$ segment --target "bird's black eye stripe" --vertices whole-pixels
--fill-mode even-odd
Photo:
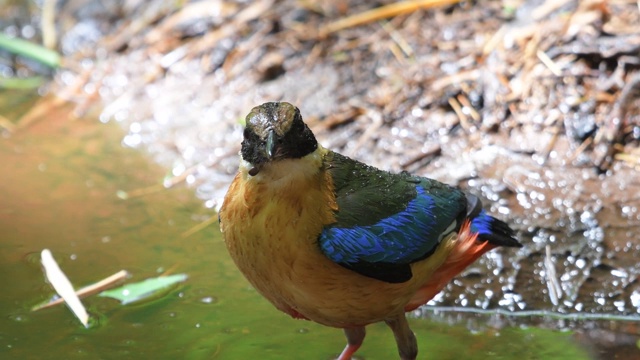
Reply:
[[[248,128],[243,131],[244,138],[242,142],[241,150],[242,158],[247,161],[253,164],[258,164],[266,162],[266,157],[261,149],[265,147],[266,141],[260,138],[255,132]]]
[[[294,120],[288,132],[283,137],[278,139],[279,143],[284,144],[285,150],[287,157],[294,158],[300,158],[314,151],[317,147],[317,143],[309,128],[305,125],[298,113],[298,118]]]

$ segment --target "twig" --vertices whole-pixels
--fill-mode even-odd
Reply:
[[[505,24],[498,29],[486,42],[483,47],[482,52],[482,56],[486,56],[498,47],[500,43],[503,39],[509,27]]]
[[[179,6],[176,2],[160,2],[158,6],[147,6],[142,13],[131,21],[127,22],[116,31],[114,36],[105,40],[106,49],[111,52],[118,51],[129,45],[132,39],[142,32],[148,30],[152,25],[172,12]]]
[[[536,54],[538,58],[555,76],[561,76],[562,74],[562,70],[559,65],[552,60],[544,51],[540,50],[539,49],[536,53]]]
[[[161,184],[156,184],[145,187],[135,189],[130,191],[126,191],[120,190],[116,193],[118,197],[124,200],[147,195],[171,188],[185,181],[189,175],[193,174],[197,169],[200,164],[197,164],[190,167],[184,171],[179,175],[167,179]]]
[[[553,305],[557,306],[559,303],[559,301],[562,297],[562,289],[558,281],[555,266],[552,259],[551,254],[551,250],[549,244],[545,248],[545,255],[544,264],[546,276],[548,290],[550,299]]]
[[[325,37],[330,34],[344,29],[361,25],[379,20],[396,16],[411,12],[421,8],[429,8],[439,6],[455,4],[462,0],[415,0],[413,1],[402,1],[394,3],[353,15],[333,22],[321,28],[319,34],[321,38]]]
[[[468,98],[465,94],[459,94],[456,98],[463,107],[467,110],[469,114],[473,119],[474,121],[478,122],[481,120],[481,116],[473,106]]]
[[[635,154],[621,152],[614,155],[614,159],[619,160],[625,162],[629,165],[634,167],[640,165],[640,156]]]
[[[80,298],[84,298],[100,292],[111,287],[116,283],[124,279],[130,275],[126,270],[122,270],[100,281],[90,285],[82,288],[76,291],[76,295]],[[44,304],[35,306],[30,310],[35,311],[54,306],[60,304],[64,302],[64,298],[59,298]]]
[[[55,49],[57,42],[57,33],[55,23],[55,13],[57,2],[57,0],[44,0],[42,7],[42,13],[41,20],[42,34],[43,44],[46,48],[51,49]]]
[[[360,107],[350,107],[342,111],[337,111],[333,114],[323,119],[317,126],[320,127],[331,130],[354,121],[356,117],[362,115],[365,111]]]
[[[441,147],[439,144],[435,144],[435,145],[425,151],[422,151],[417,155],[410,159],[406,162],[400,165],[402,169],[406,169],[410,166],[419,162],[426,158],[431,156],[435,156],[441,153]]]
[[[556,144],[560,134],[560,126],[558,125],[558,121],[559,113],[553,111],[550,120],[550,124],[548,125],[552,126],[551,130],[552,132],[552,136],[544,151],[540,166],[541,165],[545,165],[548,160],[551,153]]]
[[[467,70],[437,79],[431,84],[431,88],[435,91],[440,91],[450,85],[455,84],[461,83],[467,81],[473,82],[478,80],[482,76],[482,72],[478,69],[470,69],[472,70]]]
[[[628,109],[634,99],[640,97],[640,73],[637,73],[629,78],[615,103],[611,112],[605,119],[606,121],[605,126],[601,127],[596,135],[595,144],[603,140],[605,149],[598,154],[595,163],[596,167],[601,171],[605,171],[610,166],[615,154],[615,150],[613,145],[621,140],[621,130],[624,124]]]
[[[208,219],[204,221],[184,232],[181,235],[182,238],[186,238],[204,229],[210,225],[218,221],[218,217],[219,216],[216,215],[212,216]]]
[[[533,10],[531,15],[534,20],[540,20],[566,4],[569,0],[548,0]]]
[[[162,184],[155,184],[147,187],[139,188],[129,191],[119,190],[116,192],[116,196],[122,200],[126,200],[154,193],[159,192],[166,189]]]
[[[567,164],[571,164],[577,157],[585,151],[587,147],[591,145],[593,142],[593,138],[589,137],[584,140],[580,145],[571,155],[567,160]]]
[[[468,119],[467,115],[463,111],[461,106],[457,99],[453,97],[448,98],[448,102],[456,114],[462,127],[467,133],[471,131],[471,124]]]
[[[407,58],[413,56],[414,52],[411,46],[393,26],[388,22],[382,23],[382,28],[388,33],[390,37],[398,47],[402,51]],[[403,59],[399,58],[398,60],[402,61]]]
[[[189,44],[189,48],[187,52],[188,57],[194,58],[211,48],[220,40],[238,33],[251,21],[261,16],[273,6],[273,0],[263,0],[261,1],[253,2],[233,16],[230,22],[213,31],[209,32],[201,38]]]
[[[372,119],[374,123],[367,127],[364,132],[358,140],[352,151],[354,154],[359,150],[361,146],[371,138],[376,131],[378,131],[383,124],[382,114],[378,111],[368,109],[367,112]]]

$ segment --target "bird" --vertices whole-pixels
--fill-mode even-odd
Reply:
[[[393,332],[401,360],[414,360],[418,352],[417,341],[404,314],[428,302],[444,288],[446,284],[487,251],[500,246],[521,248],[514,231],[504,222],[489,215],[478,198],[457,188],[426,177],[383,171],[323,147],[303,120],[299,109],[288,102],[268,102],[253,108],[247,116],[241,144],[239,169],[228,189],[218,215],[222,234],[229,253],[238,268],[255,289],[278,309],[296,319],[307,319],[323,325],[343,329],[348,343],[337,359],[349,360],[361,346],[366,335],[365,326],[383,321]]]

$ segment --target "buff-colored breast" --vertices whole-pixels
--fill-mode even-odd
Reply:
[[[220,213],[223,235],[230,254],[240,270],[256,289],[279,309],[293,316],[306,318],[330,326],[340,327],[369,324],[402,312],[413,296],[443,262],[453,247],[455,237],[447,238],[428,259],[412,264],[413,278],[405,283],[392,284],[360,275],[333,262],[320,251],[317,240],[324,226],[335,221],[334,213],[337,209],[332,182],[322,163],[326,150],[320,148],[317,152],[292,164],[281,161],[275,166],[266,167],[256,176],[249,176],[246,169],[241,169],[235,178],[226,196]]]

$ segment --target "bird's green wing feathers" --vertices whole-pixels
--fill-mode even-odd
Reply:
[[[445,233],[450,232],[464,216],[466,208],[466,197],[461,191],[431,179],[417,177],[406,174],[393,174],[377,169],[335,153],[328,153],[326,160],[326,166],[333,179],[338,210],[336,214],[337,222],[326,227],[319,237],[319,245],[324,254],[341,265],[367,276],[389,282],[404,282],[411,278],[410,263],[426,258],[434,251]]]

